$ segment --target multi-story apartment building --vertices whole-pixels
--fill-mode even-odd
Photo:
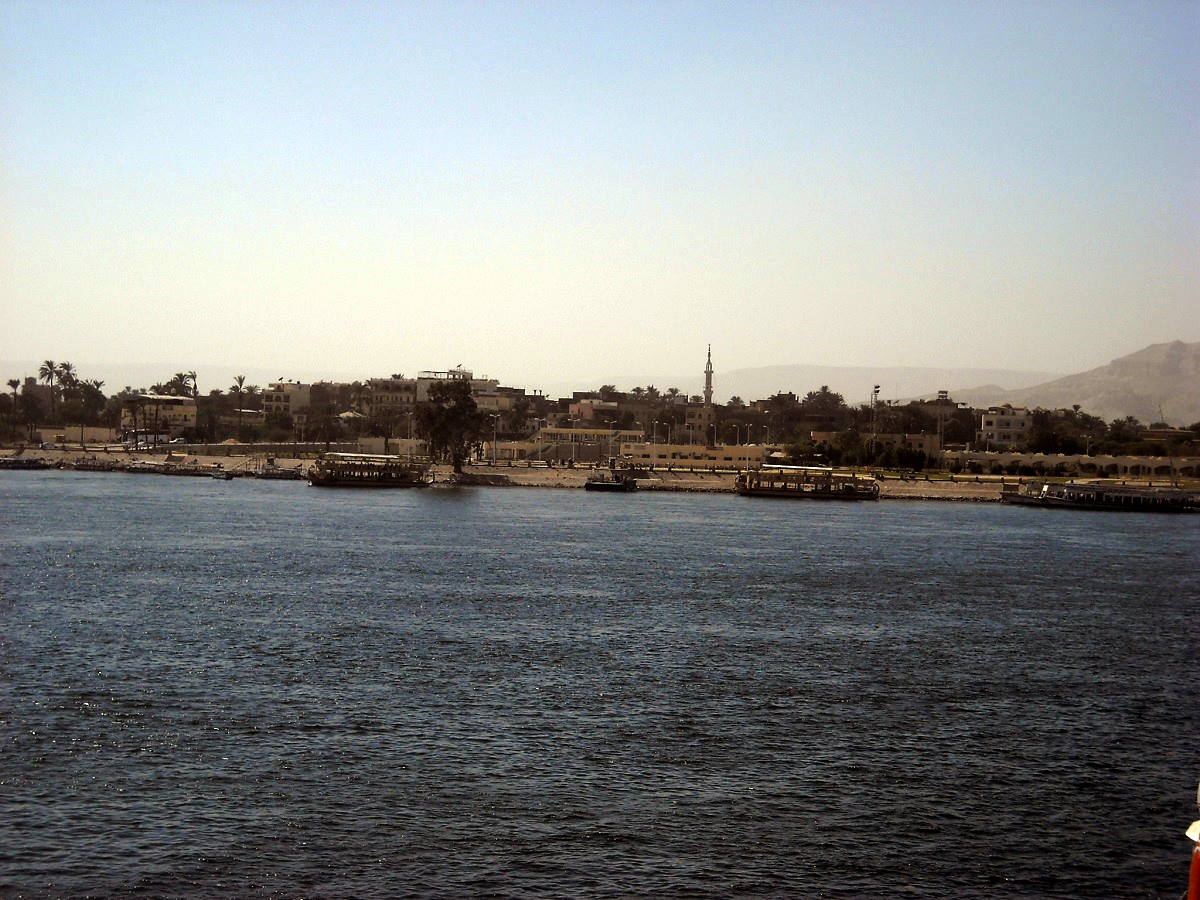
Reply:
[[[1032,414],[1027,408],[1004,405],[991,407],[981,413],[980,426],[976,433],[976,447],[993,450],[1023,447],[1029,437],[1032,421]]]
[[[713,431],[713,426],[715,422],[715,412],[711,403],[695,402],[688,402],[684,408],[684,420],[682,424],[682,434],[688,444],[711,444],[715,442]]]
[[[470,384],[472,394],[480,408],[497,408],[494,399],[498,393],[499,385],[497,379],[475,378],[471,371],[459,367],[449,371],[425,371],[419,372],[416,380],[417,388],[416,402],[426,402],[429,398],[429,392],[433,385],[442,382],[452,382],[465,381]]]
[[[298,413],[306,412],[311,402],[311,385],[290,381],[281,381],[270,384],[261,394],[264,415],[281,414],[294,418]]]
[[[388,378],[374,378],[368,380],[359,405],[359,411],[372,418],[378,418],[390,415],[397,416],[413,413],[417,400],[418,384],[417,380],[394,375]]]

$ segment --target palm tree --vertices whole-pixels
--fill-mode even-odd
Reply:
[[[64,425],[68,423],[69,414],[79,412],[75,405],[81,397],[80,382],[76,374],[76,367],[71,362],[62,362],[57,365],[57,379],[60,387],[63,403],[62,412]]]
[[[51,360],[45,360],[38,369],[39,380],[44,381],[50,386],[51,421],[55,418],[55,395],[54,388],[55,382],[58,376],[58,368],[56,363]]]
[[[12,415],[13,429],[15,434],[16,423],[18,419],[18,389],[20,385],[19,379],[13,379],[7,380],[7,384],[12,391],[13,396]]]
[[[245,382],[245,375],[236,375],[234,381],[230,389],[235,395],[237,406],[237,418],[238,440],[240,440],[242,421],[242,395]]]
[[[77,381],[76,368],[71,362],[64,362],[57,365],[57,374],[59,383],[63,385],[72,385]]]
[[[172,377],[164,386],[166,392],[174,396],[191,396],[191,391],[187,373],[181,372],[177,372]]]
[[[98,379],[91,379],[81,382],[83,412],[87,418],[91,420],[92,425],[98,423],[100,415],[105,406],[105,397],[101,389],[105,382]]]

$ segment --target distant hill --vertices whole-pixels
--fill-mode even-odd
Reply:
[[[1098,368],[1019,389],[1002,389],[993,384],[975,388],[951,390],[954,400],[980,406],[1008,403],[1032,407],[1067,408],[1077,404],[1085,411],[1106,420],[1134,416],[1144,423],[1162,420],[1174,425],[1187,425],[1200,421],[1200,343],[1177,341],[1150,346]]]
[[[1008,385],[1009,389],[1033,385],[1058,376],[1063,373],[973,368],[898,367],[852,367],[797,365],[779,365],[715,372],[714,377],[714,399],[720,403],[736,395],[747,402],[783,392],[793,392],[801,396],[824,385],[841,394],[849,405],[868,402],[874,385],[880,385],[882,399],[908,398],[951,388],[956,384],[991,383]],[[610,380],[621,390],[653,384],[660,390],[675,386],[688,395],[702,393],[704,375],[698,373],[673,378],[658,376],[626,377]]]

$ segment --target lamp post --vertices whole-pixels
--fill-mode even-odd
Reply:
[[[498,428],[498,420],[499,416],[497,413],[493,413],[491,417],[493,422],[492,458],[491,464],[493,468],[496,466],[496,447]]]

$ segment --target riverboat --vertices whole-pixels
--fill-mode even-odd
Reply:
[[[1055,508],[1111,511],[1183,513],[1200,511],[1200,497],[1179,488],[1085,483],[1059,483],[1035,480],[1021,485],[1006,485],[1001,494],[1001,500],[1009,504]]]
[[[632,475],[611,473],[588,476],[583,488],[588,491],[605,492],[631,492],[637,489],[636,479]]]
[[[161,474],[186,477],[214,477],[218,478],[233,477],[232,473],[226,471],[220,463],[210,464],[203,464],[196,461],[190,462],[165,462],[160,469]]]
[[[255,472],[250,473],[255,477],[268,480],[301,480],[304,476],[304,471],[300,466],[292,467],[283,467],[278,465],[273,458],[268,458],[265,464]]]
[[[427,459],[382,455],[343,453],[323,453],[308,470],[309,485],[324,487],[370,487],[387,488],[422,487],[432,483],[432,465]]]
[[[77,471],[110,472],[118,470],[122,464],[116,461],[110,460],[103,460],[91,457],[76,460],[70,467]]]
[[[878,501],[880,492],[879,484],[872,476],[847,472],[838,472],[828,467],[796,466],[765,466],[760,469],[744,471],[735,479],[735,492],[742,496],[773,497],[792,499],[859,501]]]

